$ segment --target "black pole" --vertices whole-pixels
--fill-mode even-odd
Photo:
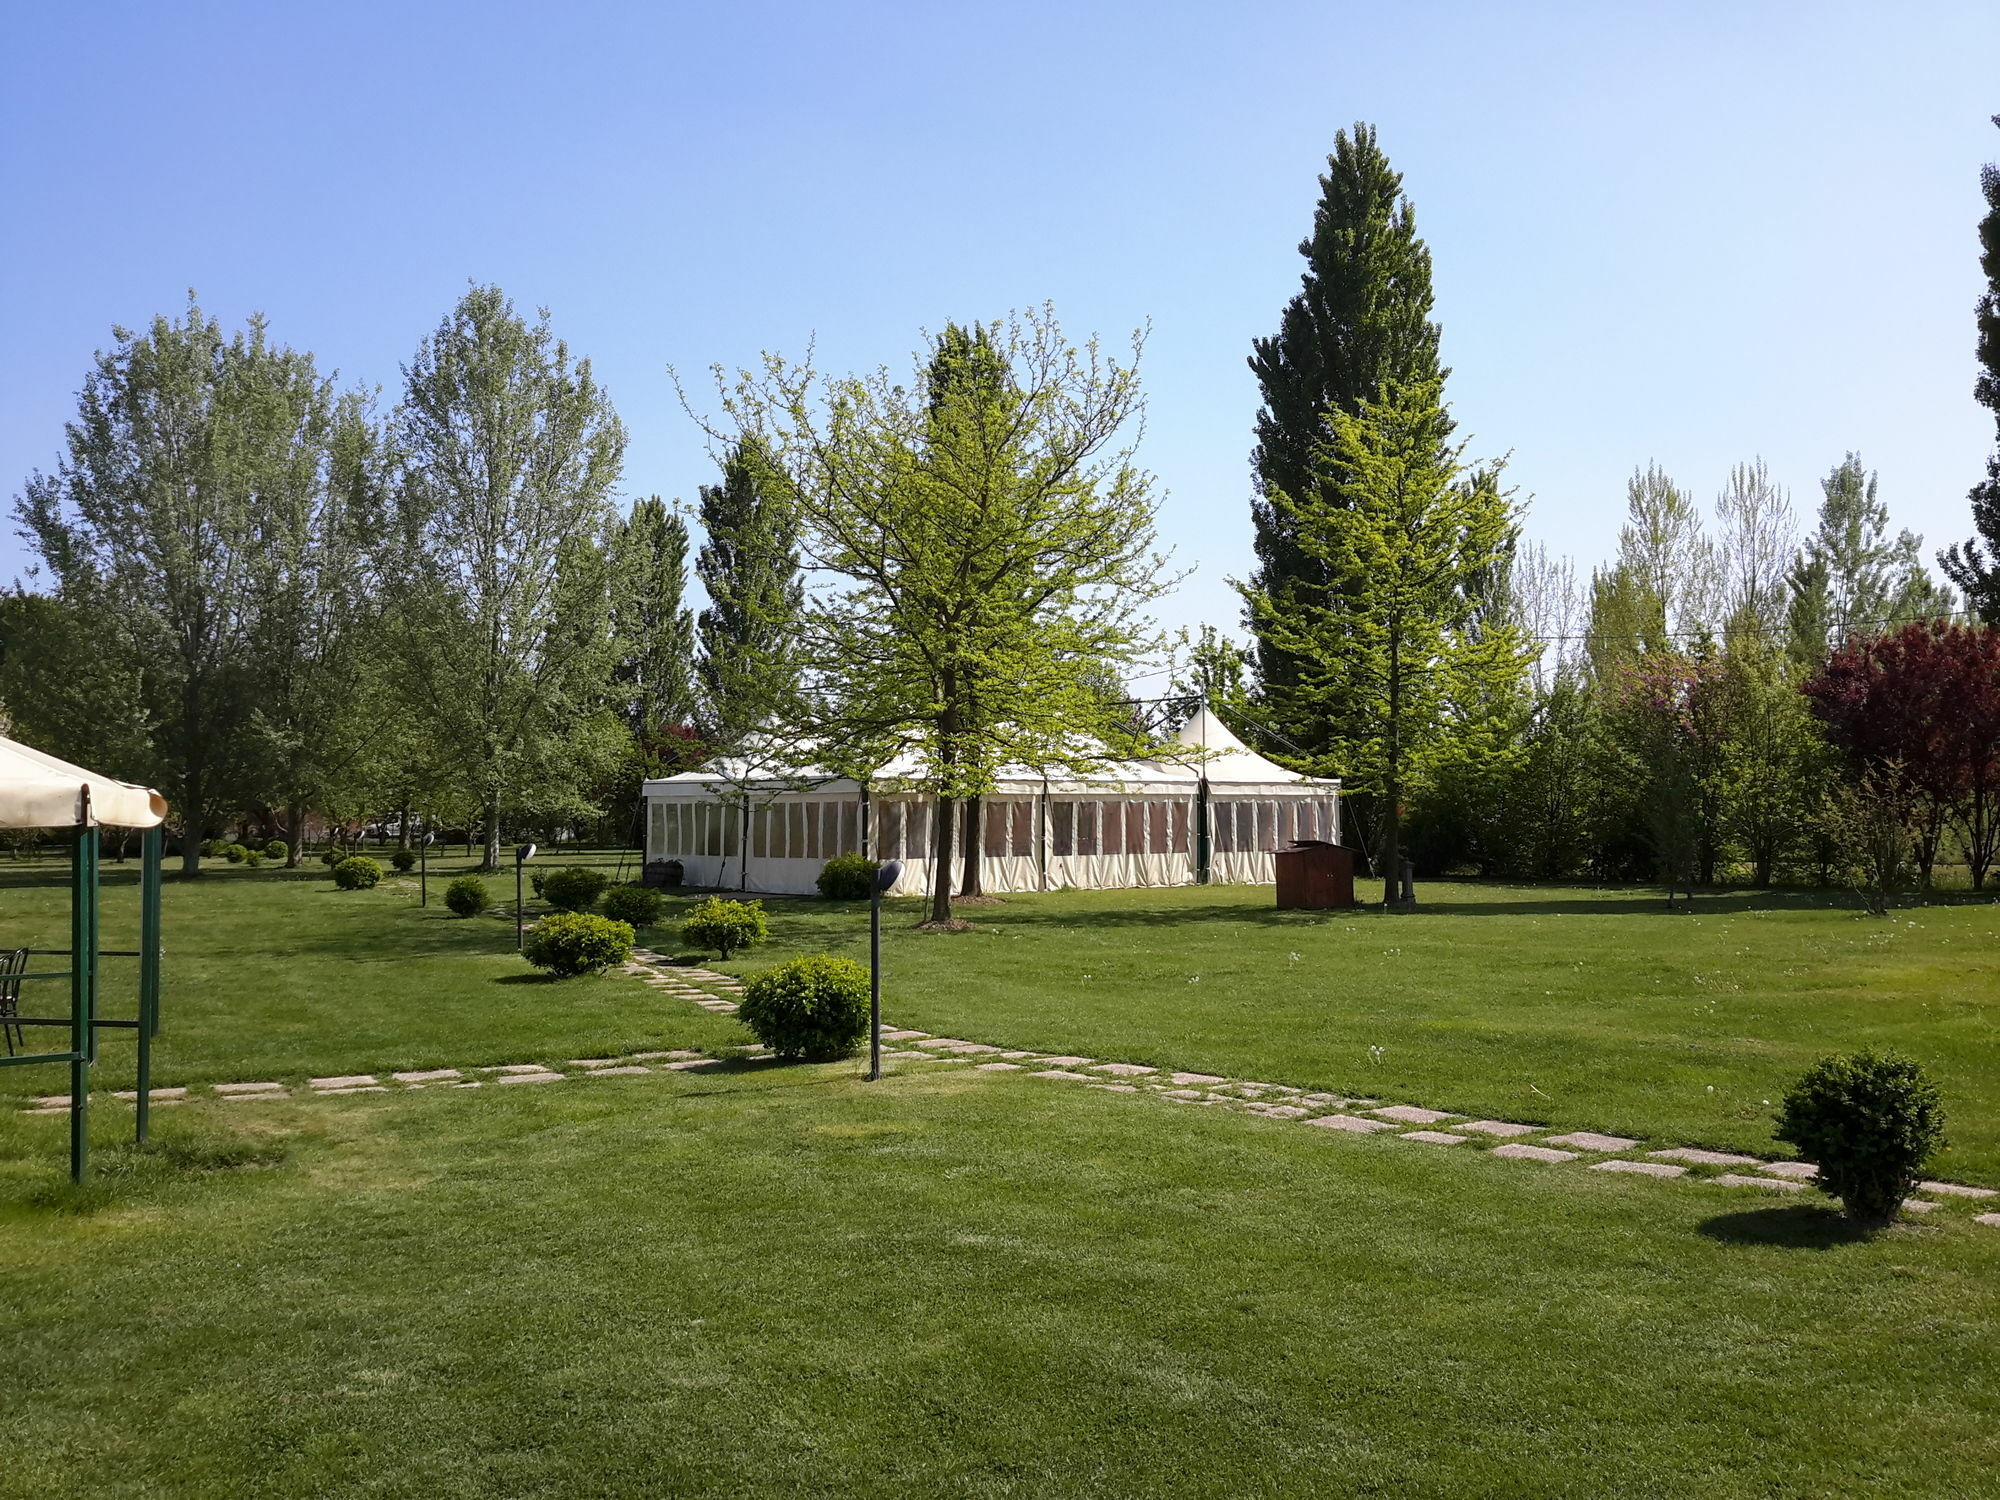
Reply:
[[[420,907],[427,907],[427,847],[423,844],[419,844],[420,880]]]
[[[524,862],[517,854],[516,869],[517,900],[516,907],[517,951],[521,950],[524,945],[523,908],[523,874]]]
[[[871,888],[870,949],[870,1064],[867,1076],[869,1081],[879,1081],[881,1075],[880,939],[881,891],[879,880]]]

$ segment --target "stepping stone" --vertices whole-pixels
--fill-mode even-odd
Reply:
[[[66,1109],[70,1107],[71,1097],[65,1093],[61,1095],[41,1096],[33,1098],[32,1102],[37,1108],[46,1109],[59,1107]]]
[[[1112,1091],[1130,1093],[1137,1093],[1136,1087],[1129,1084],[1096,1082],[1090,1085],[1094,1088],[1106,1091]],[[1050,1076],[1046,1073],[1039,1076]]]
[[[916,1041],[926,1039],[930,1034],[914,1030],[900,1029],[894,1032],[886,1031],[882,1034],[887,1038],[902,1041]]]
[[[1454,1114],[1406,1105],[1397,1105],[1370,1110],[1371,1113],[1386,1119],[1408,1124],[1427,1125],[1456,1118]]]
[[[1763,1162],[1759,1170],[1775,1177],[1797,1180],[1810,1180],[1818,1177],[1817,1165],[1807,1162],[1791,1160]]]
[[[521,1084],[563,1081],[564,1075],[550,1071],[533,1073],[510,1073],[493,1080],[499,1084]]]
[[[990,1045],[971,1043],[965,1043],[952,1050],[962,1055],[969,1056],[976,1056],[998,1054],[1001,1049]]]
[[[284,1086],[277,1082],[240,1082],[236,1083],[220,1083],[213,1086],[216,1093],[235,1097],[265,1094],[275,1094],[285,1092]]]
[[[310,1086],[316,1090],[348,1089],[376,1084],[375,1075],[338,1075],[340,1076],[318,1077],[309,1079]]]
[[[1015,1051],[1001,1051],[1000,1056],[1006,1060],[1032,1059],[1037,1055],[1029,1051]]]
[[[150,1091],[152,1102],[180,1102],[186,1098],[189,1091],[186,1086],[167,1088],[157,1088]],[[136,1090],[117,1092],[114,1097],[135,1102],[139,1096]]]
[[[503,1074],[537,1074],[551,1071],[542,1065],[534,1064],[511,1064],[509,1065],[494,1065],[480,1068],[478,1071]]]
[[[1996,1228],[2000,1228],[2000,1213],[1985,1213],[1974,1216],[1973,1222],[1978,1224]]]
[[[1089,1075],[1058,1069],[1051,1069],[1030,1074],[1031,1076],[1071,1081],[1096,1082]]]
[[[1218,1075],[1209,1075],[1201,1073],[1182,1071],[1175,1071],[1170,1076],[1175,1085],[1213,1084],[1225,1082],[1224,1078]]]
[[[289,1098],[287,1092],[281,1089],[275,1092],[224,1094],[219,1096],[222,1102],[244,1102],[262,1100],[275,1100]]]
[[[1674,1160],[1693,1164],[1719,1166],[1760,1166],[1759,1158],[1695,1148],[1670,1148],[1648,1153],[1651,1159]]]
[[[711,1058],[698,1058],[670,1062],[665,1065],[667,1070],[680,1071],[713,1068],[721,1065],[722,1060]]]
[[[1311,1111],[1294,1105],[1276,1104],[1250,1106],[1251,1111],[1270,1118],[1285,1119],[1294,1119],[1306,1117]]]
[[[67,1115],[70,1111],[70,1106],[66,1104],[61,1106],[48,1106],[33,1108],[21,1112],[26,1115],[37,1116]]]
[[[935,1055],[917,1050],[893,1050],[882,1053],[884,1058],[930,1060],[940,1060]]]
[[[1156,1072],[1154,1068],[1132,1064],[1112,1062],[1096,1065],[1093,1071],[1121,1077],[1136,1077],[1148,1075]]]
[[[1935,1181],[1924,1181],[1919,1184],[1920,1190],[1937,1195],[1981,1199],[1993,1198],[2000,1195],[2000,1191],[1984,1188],[1952,1183]]]
[[[1426,1130],[1403,1133],[1400,1139],[1443,1145],[1456,1145],[1464,1142],[1469,1138],[1463,1135]]]
[[[584,1059],[568,1059],[568,1065],[590,1069],[602,1069],[611,1067],[617,1064],[619,1060],[615,1058],[588,1058]]]
[[[395,1080],[407,1084],[420,1084],[458,1079],[462,1076],[460,1070],[453,1068],[442,1068],[430,1070],[396,1072],[391,1075]]]
[[[1614,1159],[1592,1164],[1591,1169],[1614,1172],[1638,1174],[1661,1178],[1675,1178],[1684,1175],[1687,1169],[1681,1166],[1663,1163]]]
[[[642,1065],[605,1067],[593,1069],[584,1075],[594,1077],[617,1076],[648,1075],[652,1070]]]
[[[635,1061],[651,1061],[665,1059],[686,1059],[700,1057],[699,1053],[684,1049],[639,1052],[631,1055]]]
[[[1368,1119],[1342,1114],[1332,1114],[1311,1119],[1306,1122],[1312,1126],[1360,1134],[1395,1130],[1395,1125],[1386,1121]]]
[[[1490,1154],[1513,1159],[1521,1159],[1547,1163],[1556,1163],[1575,1160],[1579,1153],[1554,1149],[1544,1146],[1515,1143],[1508,1143],[1493,1148]]]
[[[360,1086],[321,1090],[317,1096],[327,1097],[365,1092],[387,1092],[391,1091],[385,1086],[377,1084],[369,1084]]]
[[[1185,1102],[1202,1098],[1203,1096],[1199,1091],[1190,1089],[1162,1090],[1163,1097]]]
[[[954,1049],[975,1045],[962,1039],[931,1037],[923,1045],[937,1048]]]
[[[1916,1199],[1912,1198],[1905,1200],[1902,1206],[1903,1211],[1922,1214],[1931,1212],[1942,1206],[1934,1200]]]
[[[1341,1096],[1322,1093],[1307,1093],[1300,1096],[1304,1102],[1324,1106],[1339,1107],[1349,1102]]]
[[[1056,1068],[1073,1068],[1087,1064],[1093,1060],[1087,1057],[1071,1056],[1045,1056],[1041,1060]]]
[[[1019,1070],[1019,1064],[1003,1061],[995,1061],[976,1065],[975,1071],[988,1071]]]
[[[1637,1144],[1637,1140],[1586,1131],[1577,1131],[1566,1135],[1549,1137],[1549,1142],[1556,1145],[1573,1146],[1583,1151],[1602,1152],[1612,1152],[1626,1150]]]
[[[1455,1130],[1469,1131],[1493,1137],[1508,1138],[1535,1133],[1543,1127],[1496,1120],[1478,1120],[1453,1126]]]
[[[1726,1173],[1707,1179],[1711,1183],[1728,1187],[1751,1187],[1784,1192],[1798,1192],[1804,1190],[1805,1184],[1801,1182],[1764,1176],[1754,1176]]]

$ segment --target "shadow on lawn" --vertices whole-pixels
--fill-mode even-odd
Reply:
[[[1723,1243],[1822,1250],[1869,1240],[1874,1232],[1828,1206],[1790,1205],[1721,1215],[1703,1222],[1696,1232]]]

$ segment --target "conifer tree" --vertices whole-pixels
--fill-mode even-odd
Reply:
[[[685,725],[693,716],[694,617],[685,604],[689,536],[685,522],[655,495],[635,502],[629,515],[615,527],[610,546],[610,597],[612,638],[617,660],[612,674],[613,694],[621,717],[635,736],[647,737],[664,727]]]
[[[1441,380],[1438,325],[1432,321],[1431,255],[1415,230],[1413,210],[1370,125],[1358,122],[1351,133],[1339,131],[1323,175],[1311,233],[1298,247],[1307,262],[1299,291],[1284,308],[1277,334],[1256,340],[1250,362],[1262,395],[1252,459],[1256,492],[1252,505],[1257,565],[1251,584],[1275,630],[1257,630],[1257,675],[1268,689],[1295,685],[1303,668],[1276,639],[1292,617],[1317,606],[1330,583],[1321,560],[1297,539],[1324,507],[1343,503],[1338,474],[1320,460],[1330,411],[1356,415],[1393,381],[1414,386]],[[1347,731],[1326,723],[1319,709],[1280,693],[1294,704],[1284,726],[1289,738],[1316,751]]]
[[[699,488],[698,515],[706,537],[695,566],[710,603],[699,615],[697,672],[708,736],[724,747],[736,748],[745,735],[766,727],[796,685],[797,667],[794,635],[803,597],[796,522],[781,486],[773,481],[762,448],[751,435],[733,445],[724,461],[722,483]]]
[[[1988,209],[1979,226],[1981,250],[1980,265],[1988,285],[1977,304],[1977,358],[1981,369],[1974,386],[1975,399],[1992,413],[1996,424],[1996,446],[1988,461],[1986,475],[1970,492],[1976,536],[1939,554],[1948,577],[1965,592],[1969,604],[1989,624],[2000,625],[2000,163],[1989,163],[1982,168],[1981,185]],[[1992,122],[2000,127],[2000,114]]]

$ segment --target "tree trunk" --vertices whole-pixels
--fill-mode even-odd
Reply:
[[[960,841],[963,846],[963,871],[959,894],[963,897],[983,896],[983,835],[984,827],[982,798],[974,796],[963,803],[965,822],[964,834]]]
[[[305,832],[306,810],[301,804],[293,803],[288,809],[287,827],[289,846],[285,867],[291,869],[301,866]]]
[[[499,802],[497,795],[488,801],[485,810],[484,845],[484,859],[480,868],[483,874],[497,872],[501,867],[501,851]]]
[[[952,815],[953,803],[947,798],[941,796],[936,799],[936,825],[934,833],[934,855],[932,877],[931,921],[942,924],[951,921],[953,833]]]
[[[399,812],[399,830],[397,847],[402,850],[412,849],[411,820],[411,808],[407,795],[402,802]]]
[[[1400,630],[1392,625],[1389,635],[1389,690],[1386,769],[1384,790],[1386,798],[1384,833],[1383,872],[1385,885],[1384,908],[1391,911],[1398,904],[1401,880],[1400,731],[1401,684],[1400,673]]]
[[[195,876],[200,873],[201,845],[203,837],[202,796],[203,787],[199,774],[191,770],[182,781],[185,798],[183,813],[184,834],[181,843],[181,865],[183,876]]]

